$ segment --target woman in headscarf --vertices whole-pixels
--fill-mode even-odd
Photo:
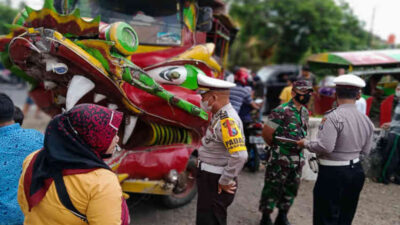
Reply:
[[[111,170],[108,165],[104,163],[103,159],[112,155],[119,139],[117,135],[123,116],[121,112],[111,110],[104,107],[91,104],[81,104],[66,112],[55,117],[49,124],[46,130],[43,149],[30,154],[24,161],[22,174],[19,182],[18,201],[25,216],[25,224],[67,224],[71,225],[98,224],[114,225],[129,224],[129,214],[125,201],[122,197],[122,191],[116,175]]]

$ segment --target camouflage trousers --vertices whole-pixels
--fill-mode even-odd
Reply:
[[[262,191],[259,209],[262,213],[272,213],[275,207],[281,210],[288,211],[293,203],[299,187],[302,170],[304,163],[304,157],[301,155],[286,155],[279,153],[279,149],[277,148],[271,151],[272,156],[270,158],[267,164],[266,169],[264,186]]]

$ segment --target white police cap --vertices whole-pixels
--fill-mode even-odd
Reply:
[[[366,84],[364,80],[357,76],[352,74],[343,74],[345,75],[341,75],[335,78],[333,81],[336,84],[334,85],[352,86],[360,88],[362,88],[366,86]]]

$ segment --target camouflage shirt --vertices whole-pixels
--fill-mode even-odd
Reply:
[[[307,137],[307,126],[309,118],[309,114],[307,109],[303,105],[299,111],[297,110],[292,99],[290,101],[279,106],[272,110],[271,114],[269,114],[267,119],[266,124],[272,128],[275,129],[273,141],[274,145],[279,146],[281,153],[289,155],[298,154],[300,151],[295,143],[282,142],[275,139],[276,136],[279,136],[297,140]]]

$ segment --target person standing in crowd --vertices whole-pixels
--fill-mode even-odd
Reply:
[[[0,166],[0,206],[0,224],[22,224],[24,217],[17,201],[18,179],[22,170],[22,165],[24,158],[34,151],[40,149],[43,145],[43,135],[38,131],[30,129],[25,129],[21,128],[19,123],[14,123],[15,109],[12,101],[5,93],[0,93]]]
[[[22,111],[19,107],[15,106],[14,110],[14,114],[13,118],[14,122],[20,124],[18,125],[22,126],[24,118],[24,115]]]
[[[360,89],[360,95],[359,99],[357,99],[355,103],[357,110],[366,115],[367,109],[367,105],[366,101],[361,95],[362,93]]]
[[[320,125],[316,142],[303,139],[298,142],[299,147],[306,147],[311,151],[316,153],[319,159],[319,174],[314,188],[313,225],[320,225],[336,224],[347,225],[351,225],[356,210],[361,190],[362,190],[365,178],[364,172],[360,162],[360,155],[365,156],[369,154],[371,147],[374,126],[368,117],[357,110],[355,103],[356,99],[360,97],[360,88],[365,87],[365,82],[360,78],[351,74],[347,74],[335,78],[336,92],[338,107],[326,113]]]
[[[313,88],[317,85],[316,81],[316,77],[312,74],[308,65],[304,65],[302,68],[301,73],[297,78],[297,80],[305,80],[310,82]]]
[[[252,86],[254,91],[254,98],[256,103],[260,106],[259,109],[259,113],[258,111],[259,116],[258,117],[259,121],[262,121],[262,117],[265,110],[266,89],[266,88],[263,82],[259,76],[255,73],[253,72],[252,74],[253,78],[253,82]]]
[[[33,100],[30,96],[27,96],[26,100],[23,107],[23,113],[26,117],[27,116],[31,107],[31,106],[35,104]],[[39,119],[40,117],[41,111],[39,107],[37,106],[36,105],[36,110],[34,116],[34,118]]]
[[[290,224],[287,218],[287,214],[296,196],[299,187],[304,158],[302,150],[295,143],[281,141],[278,137],[288,138],[294,140],[299,140],[306,137],[309,115],[308,111],[305,106],[309,100],[313,90],[310,82],[303,80],[293,82],[292,96],[292,100],[275,108],[268,117],[263,129],[263,137],[267,143],[271,146],[270,155],[266,167],[265,180],[264,187],[262,191],[259,209],[262,213],[262,217],[260,225],[271,225],[272,223],[270,216],[276,206],[279,210],[279,214],[275,221],[275,225],[286,225]]]
[[[251,89],[244,88],[248,85],[248,83],[249,73],[247,69],[242,67],[243,68],[238,69],[235,74],[235,80],[236,86],[230,89],[230,94],[229,98],[232,105],[238,114],[240,110],[242,105],[245,104],[251,105],[251,107],[255,109],[259,109],[259,105],[254,102],[251,96]]]
[[[129,225],[129,213],[125,201],[122,196],[122,190],[116,175],[102,159],[112,156],[119,140],[117,133],[123,117],[122,113],[100,106],[92,104],[80,104],[70,110],[53,118],[46,129],[44,147],[28,156],[23,163],[23,172],[19,181],[18,196],[18,201],[25,216],[25,224],[60,224],[81,225],[88,224],[93,225],[98,224]]]
[[[212,112],[213,116],[208,127],[205,135],[202,139],[202,145],[199,150],[199,160],[197,176],[198,194],[196,222],[197,225],[227,225],[227,209],[233,201],[238,185],[237,177],[244,165],[248,157],[243,135],[243,125],[237,113],[229,101],[229,90],[225,89],[215,89],[201,92],[202,100],[202,108],[208,112]]]
[[[387,138],[388,141],[382,153],[383,157],[383,164],[382,173],[379,181],[388,184],[389,182],[393,182],[400,185],[400,123],[400,82],[396,88],[395,93],[395,97],[396,101],[394,101],[393,107],[394,109],[392,113],[392,118],[391,122],[383,124],[381,128],[389,130]]]
[[[280,103],[282,104],[286,103],[290,101],[292,97],[292,86],[294,81],[296,81],[296,79],[294,78],[289,78],[289,76],[287,75],[285,75],[285,79],[287,82],[287,86],[283,89],[282,90],[280,94],[279,99],[281,100]]]
[[[252,112],[253,108],[251,104],[245,103],[243,103],[238,113],[239,117],[241,120],[242,121],[245,132],[248,125],[253,122]],[[251,87],[250,86],[246,86],[245,89],[251,93],[252,93]],[[245,136],[247,136],[246,134]]]

